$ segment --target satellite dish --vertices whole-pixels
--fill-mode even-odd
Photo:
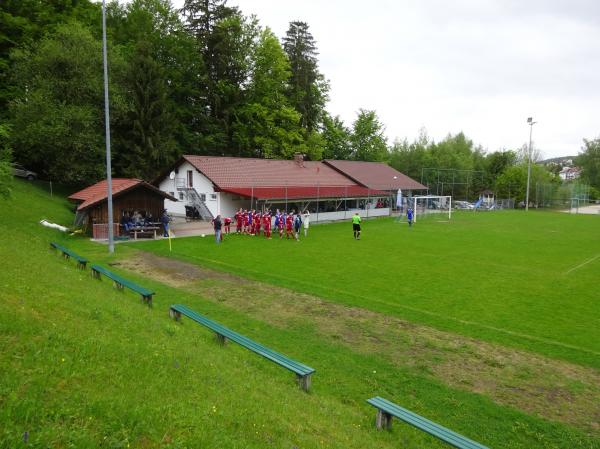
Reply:
[[[175,175],[176,175],[174,171],[170,172],[169,178],[172,180],[175,179]]]

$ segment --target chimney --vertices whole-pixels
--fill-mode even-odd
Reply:
[[[298,166],[299,165],[300,167],[304,167],[304,163],[303,165],[304,159],[304,155],[301,153],[298,152],[294,153],[294,160]]]

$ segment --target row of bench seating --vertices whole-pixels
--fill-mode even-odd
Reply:
[[[217,340],[222,346],[230,340],[295,373],[299,386],[308,393],[311,383],[311,376],[316,370],[308,366],[270,349],[208,318],[181,304],[170,305],[169,315],[177,321],[181,321],[181,316],[184,315],[197,323],[206,327],[214,332]],[[366,401],[377,409],[376,424],[377,429],[390,429],[393,416],[459,449],[489,449],[480,444],[381,397],[377,396]],[[91,265],[93,277],[100,278],[101,274],[113,280],[115,286],[121,291],[125,286],[140,294],[144,302],[151,306],[154,292],[144,288],[98,265]],[[64,247],[52,242],[51,247],[60,250],[66,258],[72,257],[78,261],[78,266],[84,269],[88,260],[81,257]]]
[[[133,282],[128,280],[117,274],[99,265],[95,264],[90,266],[92,276],[99,279],[101,274],[113,280],[113,283],[117,289],[122,290],[126,287],[140,294],[143,302],[147,304],[150,308],[152,305],[152,299],[155,292],[140,286]],[[78,261],[78,268],[85,269],[88,261],[88,260],[78,255],[73,251],[55,242],[50,242],[50,248],[61,251],[63,256],[67,259],[72,258]]]

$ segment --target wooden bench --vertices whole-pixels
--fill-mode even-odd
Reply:
[[[368,400],[367,402],[378,409],[376,420],[376,425],[378,429],[384,428],[387,429],[391,428],[391,423],[392,417],[395,417],[459,449],[490,449],[480,444],[467,438],[440,425],[421,416],[380,397],[375,397]]]
[[[59,244],[54,242],[50,242],[50,247],[53,249],[58,250],[62,252],[62,256],[66,259],[72,258],[77,260],[77,264],[78,268],[85,269],[87,264],[88,260],[78,255],[74,252],[63,246]]]
[[[143,287],[139,286],[133,282],[126,279],[116,274],[101,266],[97,265],[92,265],[91,268],[92,276],[100,280],[100,275],[102,274],[109,278],[113,280],[114,286],[121,290],[126,287],[140,294],[144,303],[151,307],[152,305],[152,299],[154,292]]]
[[[266,347],[211,320],[180,304],[170,306],[170,316],[179,322],[182,314],[215,332],[217,341],[223,345],[229,340],[233,341],[246,348],[291,371],[295,373],[300,387],[305,391],[309,390],[311,383],[311,376],[315,371],[314,369],[291,359]]]
[[[157,238],[157,231],[161,231],[161,228],[156,226],[142,226],[140,227],[134,227],[129,230],[130,235],[133,234],[134,240],[137,240],[138,236],[138,235],[142,236],[146,235],[155,239]]]

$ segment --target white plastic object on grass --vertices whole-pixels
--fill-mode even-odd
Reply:
[[[46,227],[57,229],[63,232],[67,232],[68,230],[69,229],[65,227],[54,223],[48,222],[47,220],[43,219],[40,222],[40,224]]]

